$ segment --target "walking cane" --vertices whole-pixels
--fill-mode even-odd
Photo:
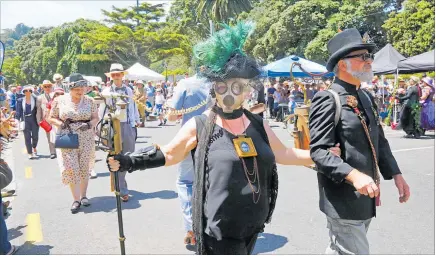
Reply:
[[[104,118],[109,121],[113,128],[113,135],[114,133],[113,141],[113,145],[109,147],[109,155],[114,155],[118,154],[122,152],[122,145],[121,128],[120,121],[126,113],[126,108],[127,104],[121,100],[121,97],[117,97],[118,99],[115,105],[121,108],[118,110],[114,107],[109,107],[109,113]],[[115,192],[117,208],[118,219],[119,233],[119,238],[121,250],[121,255],[125,255],[125,239],[123,225],[122,211],[121,202],[119,182],[119,172],[110,172],[111,184],[111,192]],[[107,134],[110,136],[110,133]],[[110,141],[110,138],[107,139]]]
[[[111,191],[115,191],[117,210],[118,219],[119,233],[119,238],[121,250],[121,255],[125,255],[125,239],[123,226],[123,222],[121,202],[119,182],[119,172],[111,172]],[[120,122],[113,114],[109,114],[110,118],[114,131],[114,148],[113,146],[114,151],[110,152],[111,155],[115,155],[122,152],[122,146],[121,129]]]

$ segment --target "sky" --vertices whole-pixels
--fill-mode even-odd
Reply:
[[[111,1],[101,0],[95,1],[91,0],[69,1],[64,0],[62,1],[32,1],[10,0],[0,0],[0,29],[13,29],[18,23],[23,23],[27,26],[33,27],[50,26],[57,26],[67,22],[74,21],[81,18],[97,20],[101,20],[104,18],[100,9],[111,10],[112,5],[120,7],[136,6],[136,0],[125,0]],[[165,7],[166,13],[170,9],[171,0],[139,0],[139,2],[146,2],[158,4],[161,3],[166,3]]]

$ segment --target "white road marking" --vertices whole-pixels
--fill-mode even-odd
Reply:
[[[395,153],[397,152],[412,151],[417,150],[430,149],[435,147],[433,146],[429,146],[431,147],[424,147],[412,148],[404,149],[394,150],[391,152]]]

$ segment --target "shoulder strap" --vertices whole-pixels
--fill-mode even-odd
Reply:
[[[340,99],[338,93],[331,89],[327,90],[329,92],[333,95],[335,102],[335,126],[337,125],[340,119],[341,115],[342,105],[340,101]]]

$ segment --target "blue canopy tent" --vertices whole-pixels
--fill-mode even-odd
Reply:
[[[292,55],[277,61],[271,63],[263,67],[264,72],[262,76],[269,77],[290,77],[290,70],[292,63],[296,62],[301,64],[301,65],[305,71],[316,74],[322,74],[327,72],[327,69],[323,66],[319,64],[294,55]],[[294,66],[292,72],[292,77],[311,77],[310,75],[302,71],[298,66]],[[335,75],[331,72],[323,76],[331,77]]]

